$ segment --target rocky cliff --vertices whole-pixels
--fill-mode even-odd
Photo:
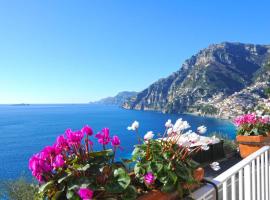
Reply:
[[[224,42],[225,43],[211,45],[207,48],[200,51],[189,59],[185,61],[180,69],[168,77],[157,81],[141,92],[124,102],[123,107],[128,109],[149,110],[158,110],[164,112],[174,113],[191,112],[196,112],[200,113],[207,112],[218,113],[219,109],[213,104],[206,103],[217,98],[222,101],[235,93],[253,85],[260,81],[268,79],[267,69],[264,67],[270,58],[270,45],[260,45]]]
[[[108,97],[100,100],[99,101],[91,102],[90,103],[98,104],[111,105],[118,105],[120,106],[130,98],[136,96],[137,92],[131,91],[122,91],[124,92],[119,92],[116,96],[112,97]]]

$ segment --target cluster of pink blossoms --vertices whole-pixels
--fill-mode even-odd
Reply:
[[[268,116],[258,116],[254,113],[250,113],[252,114],[246,114],[236,117],[234,121],[235,125],[239,127],[240,126],[247,124],[255,124],[259,123],[266,124],[270,122],[270,120]]]
[[[153,173],[152,172],[148,172],[144,177],[144,180],[147,185],[150,185],[154,183],[155,181],[155,177]]]
[[[94,193],[91,189],[85,188],[80,188],[78,192],[78,194],[81,198],[83,200],[91,200],[94,194]]]
[[[48,146],[38,153],[32,156],[29,161],[29,168],[32,172],[32,174],[39,182],[43,182],[47,181],[52,178],[59,168],[63,168],[67,167],[66,165],[66,161],[70,156],[75,155],[79,155],[83,152],[88,153],[93,150],[92,145],[93,147],[93,142],[88,137],[94,134],[92,128],[87,125],[80,130],[76,131],[69,129],[65,130],[65,135],[61,135],[57,137],[55,144],[52,146]],[[119,147],[120,143],[118,136],[114,136],[110,139],[110,133],[108,128],[104,128],[101,132],[97,133],[95,137],[98,138],[98,142],[103,145],[104,150],[105,146],[111,142],[112,147]],[[85,137],[84,143],[82,142]]]

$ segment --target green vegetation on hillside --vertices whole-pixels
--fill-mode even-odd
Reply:
[[[19,200],[34,200],[38,190],[36,186],[34,184],[30,183],[23,177],[22,177],[15,180],[3,181],[0,184],[0,199]]]

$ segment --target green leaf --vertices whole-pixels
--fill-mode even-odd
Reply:
[[[172,179],[172,183],[175,184],[177,181],[177,175],[171,171],[168,171],[168,174],[170,178],[171,181]]]
[[[112,156],[113,154],[113,150],[112,149],[108,149],[108,150],[93,152],[89,153],[89,156],[93,157],[106,156]]]
[[[45,183],[39,187],[39,193],[42,193],[46,191],[54,185],[54,181],[52,180],[50,181],[46,183]]]
[[[72,177],[72,174],[68,174],[68,175],[61,177],[63,178],[58,179],[58,181],[57,181],[59,184],[63,182],[64,181],[66,181]]]
[[[84,187],[84,188],[89,186],[90,185],[95,181],[95,177],[91,178],[85,177],[79,177],[81,178],[72,179],[72,181],[69,181],[68,184],[67,182],[68,190],[76,190],[82,187]]]
[[[86,164],[86,165],[78,168],[79,171],[86,171],[90,168],[90,164]]]
[[[134,167],[134,172],[136,176],[139,176],[145,174],[145,170],[141,165],[140,163],[136,163]]]
[[[166,172],[164,171],[166,170],[163,170],[159,172],[157,177],[158,179],[161,183],[166,183],[168,181],[168,177]]]
[[[118,193],[124,191],[129,185],[131,181],[129,176],[127,172],[123,169],[121,168],[119,168],[114,170],[113,176],[111,180],[105,187],[106,191],[113,193]]]
[[[125,189],[127,188],[130,183],[130,181],[131,181],[129,176],[127,172],[122,168],[119,168],[115,170],[114,173],[114,177],[116,177],[119,184],[120,185]]]
[[[64,193],[62,189],[61,191],[57,191],[53,197],[52,196],[52,200],[60,200],[64,198]]]
[[[74,195],[74,192],[72,191],[67,191],[66,196],[67,199],[72,199]]]
[[[161,188],[162,192],[169,193],[174,192],[176,188],[172,181],[170,180],[169,180],[166,182],[165,183],[162,188],[162,190]]]
[[[156,174],[160,172],[162,169],[163,168],[163,164],[161,163],[155,162],[151,162],[150,165],[151,171]]]
[[[128,186],[126,190],[125,189],[123,196],[122,194],[122,199],[127,200],[135,200],[137,197],[137,191],[135,187],[130,185],[131,186]]]

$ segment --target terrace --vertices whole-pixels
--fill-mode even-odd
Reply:
[[[264,146],[259,150],[234,165],[216,177],[211,180],[212,183],[208,183],[204,186],[200,188],[191,195],[192,198],[198,200],[249,200],[266,200],[270,199],[270,179],[269,175],[270,165],[269,156],[270,146]]]

